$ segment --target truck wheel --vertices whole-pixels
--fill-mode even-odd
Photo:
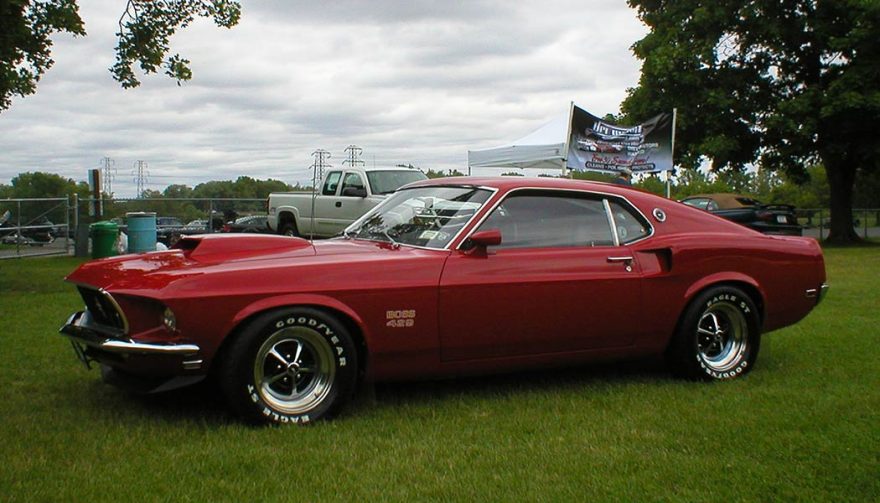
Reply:
[[[280,226],[279,233],[282,235],[294,237],[298,237],[299,235],[297,227],[295,222],[286,222]]]
[[[229,405],[246,421],[259,424],[273,424],[305,423],[332,417],[350,400],[355,388],[358,362],[355,347],[345,327],[333,317],[319,310],[308,308],[290,308],[267,313],[250,323],[225,353],[228,359],[221,361],[220,384]]]

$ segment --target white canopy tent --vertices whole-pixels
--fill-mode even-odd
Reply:
[[[624,169],[642,173],[651,173],[672,170],[676,111],[671,114],[661,114],[641,124],[634,126],[621,126],[591,114],[571,101],[568,113],[557,117],[526,136],[511,143],[491,148],[468,151],[468,171],[476,167],[558,170],[564,175],[567,169],[616,173]]]
[[[508,144],[486,149],[468,151],[468,162],[469,170],[473,167],[486,167],[547,169],[555,169],[562,170],[565,166],[570,123],[570,117],[568,113],[554,119],[526,136]]]

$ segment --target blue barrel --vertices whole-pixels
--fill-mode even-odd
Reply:
[[[131,212],[126,214],[128,237],[128,253],[138,253],[156,250],[157,237],[156,222],[156,213],[150,212]]]

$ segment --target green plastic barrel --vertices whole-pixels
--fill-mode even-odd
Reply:
[[[117,254],[115,244],[119,233],[119,229],[116,223],[109,221],[102,221],[94,223],[89,226],[90,236],[92,240],[92,258],[95,259],[113,256]]]
[[[157,220],[156,213],[150,212],[130,212],[126,214],[128,239],[128,253],[138,253],[156,250],[157,236]]]

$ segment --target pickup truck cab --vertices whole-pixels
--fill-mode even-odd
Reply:
[[[270,229],[275,233],[292,236],[313,237],[329,237],[339,234],[349,225],[403,185],[427,178],[422,172],[415,169],[396,167],[379,168],[348,167],[340,169],[331,169],[327,171],[315,195],[303,192],[270,193],[267,204]],[[314,218],[311,217],[314,206]]]

